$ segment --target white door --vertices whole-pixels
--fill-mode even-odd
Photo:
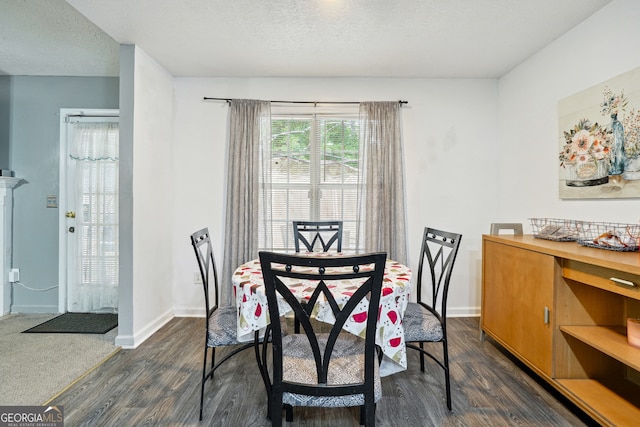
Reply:
[[[61,109],[60,163],[60,186],[59,209],[60,213],[59,280],[60,285],[59,312],[117,312],[118,304],[119,234],[118,205],[119,125],[118,110],[78,110]]]

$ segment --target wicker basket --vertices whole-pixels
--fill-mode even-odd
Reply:
[[[532,228],[534,237],[542,239],[557,241],[568,242],[576,241],[578,236],[578,228],[577,224],[581,222],[567,219],[545,218],[530,218]]]
[[[616,251],[638,251],[640,243],[640,224],[613,223],[607,222],[581,222],[578,226],[578,236],[577,241],[580,245]]]

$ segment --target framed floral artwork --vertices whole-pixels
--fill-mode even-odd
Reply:
[[[640,67],[561,100],[558,104],[559,122],[559,194],[561,199],[616,198],[640,198]]]

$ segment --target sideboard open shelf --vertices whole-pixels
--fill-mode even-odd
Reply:
[[[517,357],[600,424],[610,426],[638,425],[640,418],[640,350],[629,345],[626,336],[626,318],[640,316],[640,254],[636,252],[618,252],[585,247],[569,242],[559,242],[537,239],[532,236],[504,236],[484,235],[483,240],[483,278],[481,330]]]

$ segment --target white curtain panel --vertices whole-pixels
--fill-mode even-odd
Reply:
[[[360,104],[360,118],[361,140],[363,151],[363,174],[361,178],[365,184],[360,187],[362,192],[359,201],[359,209],[364,222],[363,230],[366,252],[386,251],[389,258],[405,264],[407,260],[406,209],[404,183],[404,172],[401,109],[400,102],[364,102]]]
[[[258,247],[268,248],[272,246],[271,231],[270,143],[271,135],[271,112],[270,101],[235,99],[230,102],[230,124],[228,158],[224,247],[224,257],[220,290],[220,305],[234,305],[231,276],[236,267],[258,256]]]
[[[74,238],[75,242],[75,253],[67,254],[76,258],[74,271],[69,272],[68,279],[69,311],[78,312],[105,311],[117,311],[118,303],[118,270],[119,266],[118,167],[119,123],[74,123],[72,144],[69,148],[69,161],[76,163],[74,169],[76,222]]]

